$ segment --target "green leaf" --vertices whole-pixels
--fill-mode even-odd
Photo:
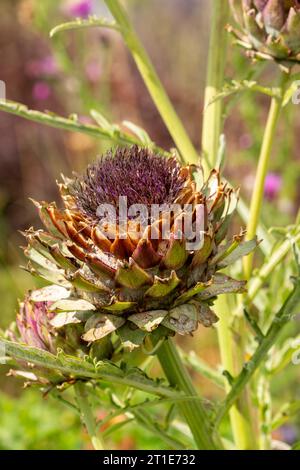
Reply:
[[[286,107],[290,102],[295,94],[299,89],[299,83],[297,80],[293,80],[291,84],[287,89],[284,94],[282,105],[282,107]]]
[[[64,130],[83,133],[92,137],[107,139],[111,140],[120,145],[133,145],[139,142],[134,137],[124,132],[114,132],[113,134],[97,126],[89,124],[85,124],[77,120],[63,117],[53,113],[36,111],[37,110],[30,110],[26,105],[7,100],[5,102],[0,100],[0,111],[4,111],[24,118],[28,120]]]
[[[64,31],[68,31],[76,29],[80,29],[94,27],[103,27],[116,30],[120,29],[118,25],[114,22],[108,20],[104,18],[99,18],[95,16],[92,16],[87,19],[77,19],[73,21],[60,24],[53,28],[50,32],[50,38],[53,38],[57,34]]]
[[[152,146],[153,144],[153,142],[148,134],[145,130],[133,123],[129,121],[126,120],[122,122],[123,125],[128,128],[131,132],[137,136],[140,142],[147,146]]]
[[[250,253],[255,250],[258,245],[257,239],[255,237],[255,239],[237,244],[237,246],[233,251],[229,251],[228,254],[225,253],[222,258],[218,265],[222,268],[226,267],[234,263]]]
[[[61,353],[56,356],[46,351],[16,343],[0,339],[0,346],[6,351],[6,355],[15,359],[34,364],[39,367],[61,372],[67,377],[92,379],[132,387],[151,394],[168,397],[180,397],[179,393],[172,389],[163,385],[160,381],[150,379],[143,372],[136,368],[132,369],[122,369],[108,361],[100,361],[95,364],[83,359],[65,355]]]
[[[275,242],[273,237],[268,231],[264,224],[260,221],[259,225],[258,223],[257,234],[258,238],[263,241],[258,246],[265,255],[270,255]],[[242,198],[239,198],[237,207],[237,211],[245,224],[247,224],[249,220],[250,215],[250,211],[248,207]]]
[[[250,80],[241,80],[243,81],[232,80],[224,85],[223,89],[218,93],[214,97],[208,104],[208,106],[218,101],[226,98],[234,94],[235,94],[247,91],[252,91],[261,93],[271,97],[275,96],[279,96],[277,88],[271,88],[265,87],[258,85],[256,81]]]
[[[186,365],[190,367],[195,371],[207,378],[217,385],[223,389],[225,384],[224,377],[221,372],[209,366],[208,364],[198,357],[194,351],[191,351],[188,355],[183,351],[179,351]]]
[[[107,132],[112,136],[115,132],[120,132],[120,128],[118,125],[110,123],[105,117],[103,114],[98,111],[94,110],[91,110],[90,113],[93,118],[100,127]]]
[[[275,316],[273,322],[251,358],[244,366],[238,377],[235,378],[231,391],[219,408],[219,410],[215,418],[215,427],[217,428],[225,415],[238,398],[260,365],[266,361],[269,352],[282,333],[283,329],[291,320],[295,312],[299,307],[300,299],[300,284],[299,279],[296,280],[294,288],[290,293],[282,306]]]
[[[287,234],[287,238],[280,246],[273,250],[269,258],[266,259],[263,265],[258,272],[254,275],[250,281],[249,285],[248,294],[248,298],[251,302],[254,299],[261,288],[277,266],[282,262],[287,255],[292,249],[294,244],[299,244],[300,240],[300,233],[299,228],[296,227]]]
[[[293,361],[293,357],[297,354],[297,350],[300,354],[300,335],[296,336],[298,337],[292,338],[288,338],[282,345],[278,346],[277,350],[274,351],[266,365],[268,371],[273,375],[277,374]]]

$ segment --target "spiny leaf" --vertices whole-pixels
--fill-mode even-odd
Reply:
[[[76,29],[80,29],[94,27],[103,27],[119,31],[120,27],[114,21],[110,21],[104,18],[99,18],[95,16],[92,16],[87,19],[76,19],[76,20],[60,24],[53,28],[50,32],[50,38],[53,38],[57,34],[64,31],[68,31]]]
[[[147,393],[171,398],[181,396],[177,392],[165,386],[159,381],[152,380],[137,368],[131,369],[125,368],[125,371],[109,361],[101,361],[94,364],[82,358],[68,356],[61,352],[56,356],[46,351],[5,340],[0,338],[0,347],[4,348],[7,356],[26,362],[35,364],[37,366],[55,371],[59,371],[67,377],[82,378],[90,379],[114,383],[139,389]]]

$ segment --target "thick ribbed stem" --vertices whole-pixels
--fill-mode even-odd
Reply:
[[[157,353],[162,368],[170,384],[175,387],[175,386],[189,396],[198,396],[191,379],[185,367],[182,362],[176,347],[171,339],[166,339],[162,344]],[[198,449],[211,450],[216,450],[217,446],[212,435],[212,431],[207,414],[200,400],[195,402],[183,402],[177,405],[190,428],[195,440]]]
[[[207,83],[205,93],[204,116],[202,136],[202,149],[208,165],[205,165],[207,173],[216,163],[223,122],[222,115],[223,104],[222,100],[212,101],[215,97],[222,89],[224,82],[227,37],[225,27],[227,23],[229,15],[229,3],[222,0],[215,0],[212,5],[212,19],[207,76]],[[233,376],[238,372],[238,368],[234,361],[234,352],[236,347],[231,329],[232,314],[225,296],[221,296],[216,303],[216,310],[220,319],[217,327],[221,359],[223,368]],[[254,448],[251,430],[249,428],[248,414],[238,406],[234,406],[230,412],[231,425],[234,438],[237,448],[241,449]],[[226,380],[226,391],[230,389],[228,382]],[[244,399],[243,408],[246,402]]]
[[[203,121],[202,146],[202,150],[210,167],[214,167],[216,162],[222,129],[222,120],[223,100],[218,100],[212,103],[211,102],[222,89],[224,80],[226,57],[227,33],[225,27],[229,17],[229,5],[227,1],[221,0],[214,0],[212,7],[211,34],[210,33],[209,53],[206,85]]]
[[[217,327],[222,367],[233,377],[238,373],[242,364],[237,364],[235,358],[237,347],[234,340],[231,323],[232,319],[232,314],[225,296],[220,296],[215,304],[215,308],[218,313],[219,319]],[[230,418],[232,433],[237,449],[243,450],[256,448],[253,432],[251,431],[248,406],[248,396],[245,395],[241,398],[240,402],[233,405],[230,411]],[[226,377],[225,382],[225,387],[227,394],[232,389]]]
[[[278,96],[272,98],[270,109],[266,126],[261,149],[252,196],[250,208],[250,215],[247,227],[247,233],[246,238],[249,240],[253,239],[256,234],[263,202],[265,181],[269,165],[275,135],[284,97],[284,91],[286,82],[290,75],[283,73]],[[253,260],[253,252],[244,258],[244,271],[246,279],[249,280],[251,276]]]

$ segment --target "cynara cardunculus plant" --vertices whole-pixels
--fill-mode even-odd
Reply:
[[[86,170],[84,175],[65,180],[59,187],[64,205],[61,210],[53,203],[37,203],[39,213],[47,231],[30,229],[26,234],[29,244],[25,252],[30,259],[28,269],[33,273],[58,284],[58,297],[50,309],[56,314],[50,323],[58,328],[77,323],[84,324],[83,340],[88,344],[110,342],[107,352],[111,355],[115,331],[124,348],[133,349],[141,345],[155,330],[155,337],[166,336],[176,333],[189,335],[196,330],[199,323],[209,328],[218,319],[210,308],[218,294],[244,291],[245,282],[236,280],[217,272],[252,250],[256,244],[255,240],[243,244],[243,234],[236,236],[229,242],[224,242],[236,201],[236,192],[222,181],[217,170],[212,171],[207,181],[203,181],[201,170],[194,166],[181,167],[175,157],[164,157],[149,150],[135,147],[120,148],[103,156]],[[128,218],[124,222],[120,204],[125,197],[128,208]],[[53,294],[47,290],[42,297],[47,302]],[[195,229],[193,233],[187,233],[188,226]],[[134,207],[139,213],[130,213]],[[198,242],[192,238],[200,235]]]
[[[300,63],[300,2],[297,0],[230,0],[236,21],[239,27],[235,32],[241,45],[246,48],[251,56],[263,59],[270,59],[290,65]]]
[[[103,430],[105,440],[111,432],[133,420],[163,438],[168,449],[275,449],[272,432],[300,407],[294,402],[287,403],[275,416],[272,409],[270,381],[291,359],[297,362],[291,339],[284,341],[283,328],[292,321],[300,300],[299,222],[280,230],[282,241],[272,238],[260,219],[266,178],[280,112],[288,103],[295,89],[290,83],[292,65],[300,62],[300,6],[297,0],[213,0],[212,29],[202,137],[202,161],[170,101],[143,46],[119,0],[104,0],[114,19],[86,17],[53,28],[51,35],[72,29],[100,26],[116,30],[129,48],[148,89],[176,145],[175,153],[159,149],[143,129],[132,123],[112,124],[96,110],[90,110],[96,124],[83,123],[75,115],[65,118],[52,113],[33,111],[18,103],[0,100],[0,109],[36,122],[112,141],[115,147],[88,167],[84,174],[66,178],[59,185],[62,204],[35,202],[45,228],[41,230],[30,229],[25,233],[28,243],[25,253],[29,260],[27,271],[47,282],[47,286],[31,292],[21,305],[15,329],[0,337],[1,359],[10,361],[16,375],[21,366],[27,369],[20,374],[46,385],[43,389],[81,415],[96,450],[105,448],[92,412],[93,405],[106,406],[108,412],[101,424],[113,423],[112,419],[121,415],[125,420]],[[224,160],[223,117],[222,98],[245,89],[261,92],[271,97],[271,106],[260,155],[250,207],[243,201],[238,212],[248,225],[245,242],[244,231],[233,237],[232,218],[239,194],[219,175]],[[250,80],[233,81],[233,87],[224,87],[226,34],[231,3],[238,27],[236,36],[253,57],[278,61],[284,71],[278,88],[269,88]],[[183,354],[172,340],[172,335],[192,335],[200,324],[210,328],[216,322],[222,373],[193,355]],[[186,363],[223,389],[224,397],[208,406],[199,396],[186,368]],[[166,379],[153,378],[149,369],[153,355],[157,357]],[[256,231],[263,240],[255,271],[252,253],[256,246]],[[165,412],[165,417],[149,412],[143,408],[160,404]],[[224,434],[220,427],[230,410],[231,433]],[[74,385],[75,401],[71,394],[60,396],[70,385]],[[279,269],[290,251],[294,254],[282,270]],[[155,400],[144,399],[144,394],[155,395]],[[184,419],[189,428],[181,425],[180,418]],[[226,293],[244,294],[231,296],[219,295]]]

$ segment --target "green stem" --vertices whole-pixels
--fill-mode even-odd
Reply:
[[[263,201],[265,180],[268,169],[275,134],[284,96],[285,85],[288,75],[284,73],[282,76],[280,86],[277,93],[272,97],[270,109],[263,139],[257,170],[250,208],[249,221],[247,227],[247,231],[246,240],[252,240],[256,235]],[[241,392],[240,402],[243,409],[243,415],[249,424],[246,433],[248,436],[248,444],[246,448],[257,448],[257,442],[256,436],[257,432],[254,416],[249,396],[250,395],[248,387],[242,387]],[[239,369],[240,370],[243,366],[245,355],[247,333],[247,329],[245,319],[243,315],[237,318],[236,331],[238,331],[240,340],[235,354]],[[245,279],[250,280],[252,271],[253,259],[253,252],[243,259]]]
[[[229,15],[229,2],[224,2],[224,0],[215,0],[212,5],[212,20],[207,77],[207,83],[205,93],[204,115],[202,139],[202,149],[205,156],[211,167],[215,166],[219,147],[220,137],[222,130],[223,120],[222,116],[223,104],[222,100],[216,100],[212,102],[214,98],[222,89],[224,81],[227,41],[227,34],[225,28]],[[232,314],[225,296],[221,296],[216,303],[216,310],[220,319],[217,329],[221,357],[223,368],[233,376],[240,370],[241,364],[236,364],[234,360],[234,355],[236,346],[231,329]],[[233,407],[230,413],[231,426],[237,448],[242,449],[253,448],[253,434],[249,426],[249,413],[247,409],[248,396],[244,398],[238,406]],[[225,381],[226,390],[229,391],[229,383]]]
[[[285,84],[288,78],[288,74],[284,73],[282,77],[279,96],[274,96],[271,101],[270,109],[264,135],[259,159],[250,208],[250,215],[247,227],[247,232],[246,239],[250,240],[255,237],[259,221],[264,195],[264,191],[265,181],[269,165],[275,135],[284,97],[284,92]],[[251,276],[253,261],[253,252],[244,258],[244,271],[246,279],[249,280]]]
[[[219,321],[217,327],[218,336],[221,360],[224,369],[233,377],[241,367],[243,365],[237,363],[235,359],[235,353],[239,345],[236,345],[234,339],[232,331],[232,312],[225,296],[220,296],[217,300],[215,306],[217,313],[218,311]],[[230,414],[229,412],[232,432],[237,449],[241,450],[252,449],[256,447],[253,437],[253,433],[251,428],[249,416],[250,412],[248,408],[249,400],[248,396],[244,395],[240,401],[230,408]],[[230,393],[231,387],[227,379],[224,379],[226,393]]]
[[[284,259],[292,248],[292,242],[297,244],[300,240],[300,233],[283,242],[274,252],[271,257],[261,268],[254,278],[250,282],[246,301],[250,303],[253,301],[260,289],[264,284],[267,279],[274,270]]]
[[[179,151],[186,162],[193,163],[198,163],[199,157],[169,98],[166,93],[162,84],[148,55],[132,26],[125,10],[121,5],[119,0],[105,0],[105,2],[120,28],[123,39],[131,52],[151,96],[167,127]]]
[[[75,390],[77,403],[80,410],[81,417],[82,421],[86,427],[86,428],[91,439],[92,444],[95,450],[105,450],[104,444],[100,436],[97,436],[97,429],[95,421],[88,400],[88,396],[87,392],[85,388],[85,384],[81,381],[77,381],[74,386]]]
[[[229,394],[220,408],[215,421],[217,427],[225,415],[236,401],[239,397],[260,365],[266,360],[268,353],[277,340],[285,325],[290,322],[295,310],[299,303],[300,297],[300,283],[298,282],[275,317],[273,322],[264,338],[258,347],[251,360],[244,365],[243,369],[237,378],[235,379],[234,384]]]
[[[224,81],[226,58],[226,53],[227,33],[225,27],[229,17],[229,2],[222,0],[214,0],[212,10],[211,31],[209,49],[209,54],[207,74],[207,82],[205,92],[205,98],[203,122],[202,145],[202,150],[211,167],[215,166],[217,157],[222,129],[222,120],[223,100],[217,100],[212,102],[215,97],[222,89]]]
[[[176,386],[187,395],[192,396],[198,396],[191,379],[181,360],[178,352],[174,344],[171,339],[166,339],[159,349],[157,354],[163,370],[171,386]],[[198,449],[212,450],[217,448],[213,438],[211,428],[207,414],[203,406],[200,402],[191,403],[187,402],[184,402],[177,405],[185,418],[192,432]]]

